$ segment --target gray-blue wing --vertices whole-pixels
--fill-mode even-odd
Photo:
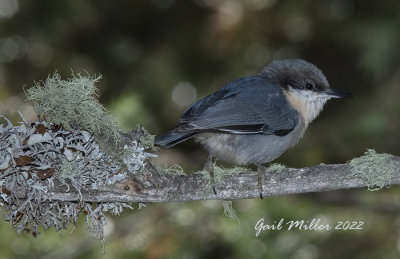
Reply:
[[[281,91],[277,86],[273,85],[266,79],[259,76],[253,76],[236,80],[228,84],[215,93],[208,96],[200,100],[185,111],[181,117],[178,126],[173,130],[176,132],[188,133],[211,132],[225,132],[235,134],[267,134],[286,135],[294,129],[299,119],[299,115],[294,109],[290,107],[286,99]]]

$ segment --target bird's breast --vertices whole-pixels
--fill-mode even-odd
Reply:
[[[303,135],[305,128],[304,123],[300,122],[293,131],[286,135],[282,136],[259,134],[240,135],[221,133],[202,133],[195,136],[196,141],[202,144],[211,155],[216,158],[235,165],[263,164],[268,163],[277,158],[288,149],[294,146]]]

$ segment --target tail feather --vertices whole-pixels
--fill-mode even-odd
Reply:
[[[186,140],[194,135],[196,133],[177,133],[173,131],[167,133],[156,137],[155,140],[155,144],[163,147],[168,148],[173,146],[177,144]]]

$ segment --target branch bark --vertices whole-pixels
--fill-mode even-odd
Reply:
[[[95,140],[87,131],[68,131],[40,121],[30,124],[25,122],[15,127],[10,121],[3,117],[7,123],[6,126],[0,125],[0,172],[1,196],[6,201],[12,193],[17,199],[12,201],[20,204],[19,200],[48,200],[56,202],[97,202],[101,203],[114,202],[128,203],[143,202],[169,202],[199,200],[230,200],[258,198],[258,172],[246,171],[237,174],[227,168],[226,174],[219,173],[216,183],[216,196],[212,190],[208,173],[180,174],[170,173],[170,170],[160,171],[149,162],[152,154],[145,152],[145,143],[149,141],[147,132],[142,129],[122,134],[120,146],[128,149],[120,159],[112,159],[105,153],[101,151]],[[287,168],[274,173],[266,169],[263,176],[263,197],[291,194],[369,187],[375,183],[379,186],[400,183],[400,158],[386,154],[377,154],[372,150],[368,150],[365,155],[345,164],[321,165],[298,169]]]
[[[212,191],[209,173],[202,173],[187,174],[171,173],[171,169],[158,169],[150,163],[151,153],[146,152],[153,142],[151,136],[141,128],[121,135],[120,143],[113,146],[117,152],[112,156],[103,151],[89,132],[77,130],[69,131],[50,123],[39,121],[29,124],[24,121],[18,126],[14,126],[7,118],[0,116],[6,123],[0,124],[0,204],[6,211],[5,220],[9,221],[19,234],[26,229],[32,229],[32,233],[38,233],[39,227],[47,229],[53,226],[58,231],[77,221],[80,212],[86,215],[87,224],[96,237],[104,241],[105,211],[117,215],[125,208],[131,208],[130,203],[146,203],[203,200],[230,200],[258,198],[258,172],[244,170],[238,173],[238,169],[224,169],[216,168],[216,196]],[[263,177],[263,197],[282,195],[376,186],[381,187],[387,184],[400,184],[400,157],[384,154],[377,154],[372,150],[368,150],[365,155],[345,164],[321,165],[298,169],[288,168],[273,172],[272,167],[265,171]]]
[[[246,172],[225,175],[216,184],[217,196],[211,191],[208,177],[202,174],[176,175],[158,171],[149,161],[145,166],[144,173],[135,178],[131,177],[112,185],[99,186],[96,190],[82,191],[83,200],[89,202],[124,202],[128,203],[143,202],[153,203],[158,202],[171,202],[201,200],[232,200],[258,198],[257,179],[257,172]],[[329,191],[345,189],[361,188],[366,187],[365,179],[352,175],[350,164],[319,165],[300,169],[287,168],[278,173],[264,172],[263,191],[263,197],[293,194]],[[73,191],[67,192],[65,187],[56,184],[48,194],[52,200],[67,201],[80,201],[80,196]],[[400,184],[400,157],[392,157],[395,170],[391,180],[391,184]],[[19,190],[19,198],[23,199],[26,195],[23,190]]]

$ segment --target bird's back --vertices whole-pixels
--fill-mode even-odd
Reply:
[[[223,160],[237,164],[252,164],[260,162],[268,162],[277,157],[273,154],[280,154],[298,141],[293,141],[290,133],[297,127],[300,122],[299,114],[289,105],[280,87],[266,77],[258,75],[232,81],[216,92],[201,99],[186,110],[182,115],[177,125],[172,131],[157,138],[155,143],[169,147],[194,136],[198,142],[202,143],[211,154]]]

